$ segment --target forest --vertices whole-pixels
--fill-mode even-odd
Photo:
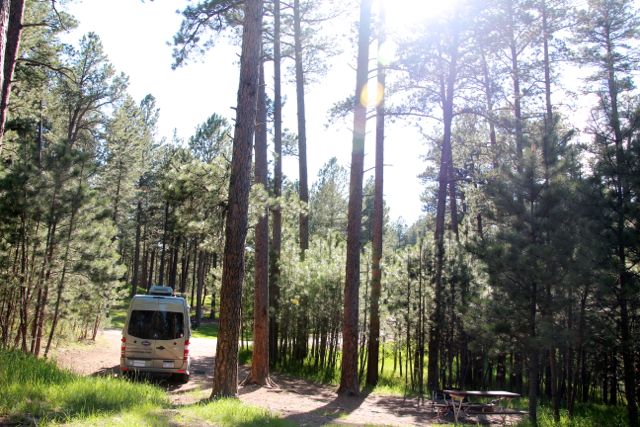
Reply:
[[[212,319],[220,322],[212,397],[238,395],[238,351],[250,341],[253,354],[248,382],[270,386],[270,372],[312,372],[337,381],[339,395],[355,396],[395,377],[408,393],[433,398],[444,389],[505,389],[527,397],[529,423],[537,425],[540,405],[550,407],[555,421],[589,403],[623,408],[628,426],[639,427],[640,359],[640,94],[636,85],[640,69],[640,13],[633,0],[462,0],[407,32],[385,26],[385,16],[395,3],[381,0],[339,1],[301,0],[197,0],[181,9],[181,27],[166,30],[174,52],[166,67],[187,67],[224,36],[239,47],[235,117],[216,110],[185,139],[159,137],[158,122],[161,112],[152,93],[136,100],[128,92],[128,77],[113,66],[97,33],[87,33],[73,45],[61,37],[78,23],[59,0],[0,0],[0,351],[18,351],[45,359],[59,342],[96,338],[118,307],[156,283],[169,286],[189,300],[195,328]],[[308,177],[307,122],[326,119],[305,114],[305,90],[323,83],[339,45],[351,54],[355,92],[339,94],[327,126],[346,121],[352,134],[350,161],[330,157],[316,177]],[[422,212],[414,224],[390,217],[384,189],[385,154],[385,132],[401,126],[417,130],[423,143],[422,193],[402,196],[421,200]],[[296,159],[297,175],[283,174],[282,158]],[[373,171],[364,171],[365,156],[375,160]],[[338,41],[338,24],[352,35]],[[296,96],[285,100],[283,86]]]

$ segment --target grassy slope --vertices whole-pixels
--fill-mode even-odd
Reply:
[[[36,359],[18,352],[0,351],[0,423],[5,422],[45,425],[66,424],[99,426],[138,426],[189,425],[197,420],[200,425],[205,422],[218,426],[239,426],[260,425],[287,426],[291,424],[274,416],[264,409],[246,405],[236,400],[211,402],[188,406],[172,407],[165,391],[151,384],[135,383],[118,378],[100,377],[83,377],[57,368],[53,362]]]

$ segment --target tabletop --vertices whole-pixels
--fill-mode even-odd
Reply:
[[[516,398],[521,396],[517,393],[505,391],[476,391],[454,390],[443,390],[444,393],[449,395],[453,397],[481,397],[504,398]]]

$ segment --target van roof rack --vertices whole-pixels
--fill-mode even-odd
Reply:
[[[149,296],[150,295],[173,296],[173,288],[167,286],[153,285],[155,286],[151,286],[148,292]]]

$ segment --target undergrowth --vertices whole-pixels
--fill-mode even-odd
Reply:
[[[619,406],[608,406],[599,404],[589,403],[587,404],[577,404],[574,412],[574,416],[570,418],[566,409],[561,409],[559,422],[554,421],[551,407],[546,405],[538,406],[538,427],[599,427],[603,426],[612,427],[623,427],[628,425],[628,419],[625,407]],[[520,427],[529,427],[533,424],[526,419],[517,425]]]

